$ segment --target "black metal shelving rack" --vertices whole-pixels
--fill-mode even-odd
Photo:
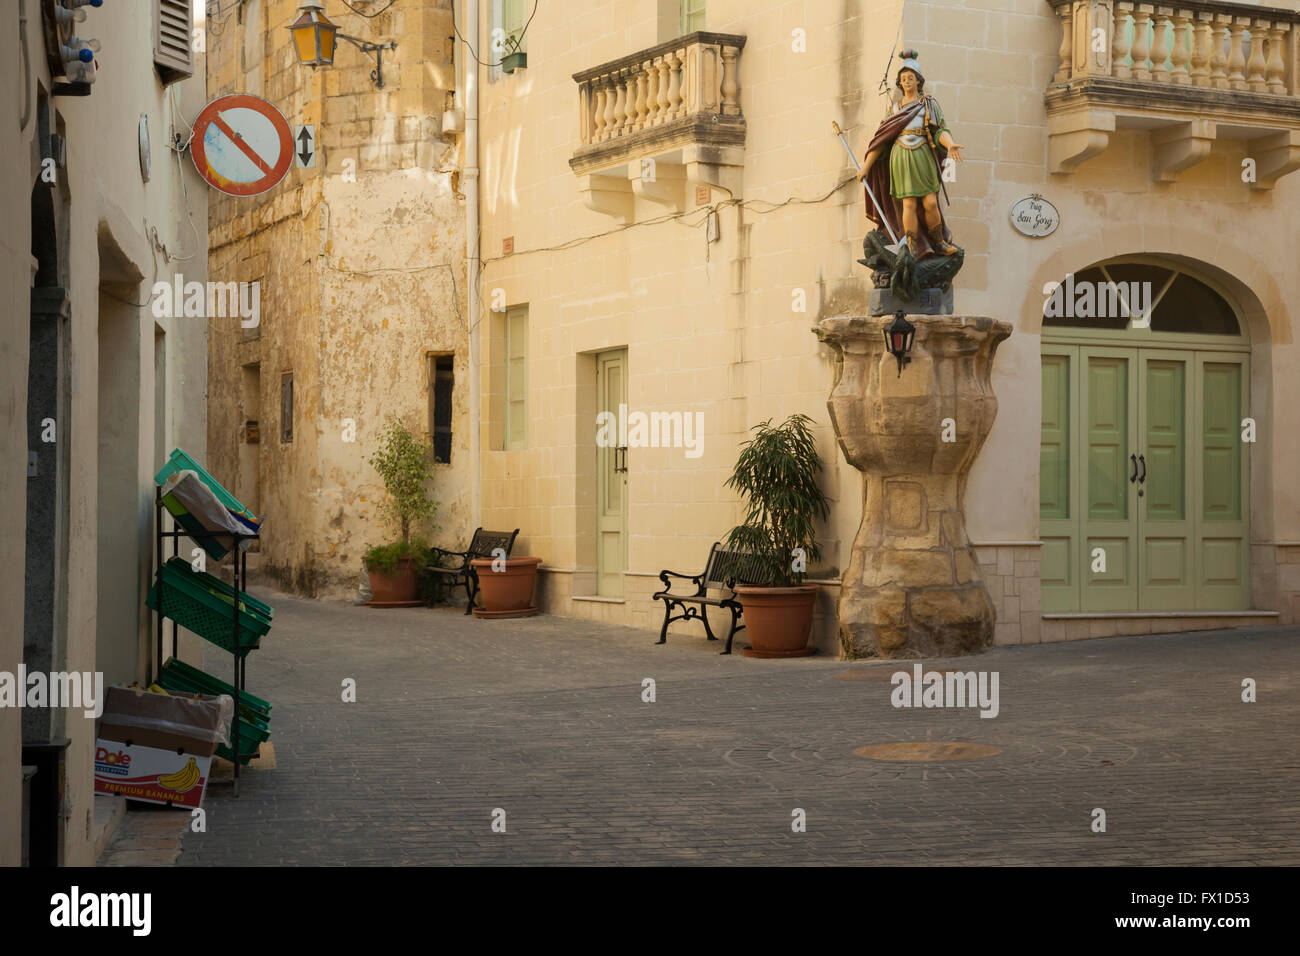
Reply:
[[[186,537],[197,541],[222,538],[232,538],[232,563],[234,598],[232,602],[233,615],[234,701],[234,713],[231,729],[233,760],[233,791],[236,798],[239,794],[239,781],[241,765],[240,730],[241,694],[245,690],[246,658],[239,653],[242,648],[239,621],[240,599],[247,585],[246,552],[239,547],[242,541],[259,539],[259,534],[224,532],[206,534],[191,532],[179,526],[175,518],[164,506],[161,487],[155,487],[156,564],[154,575],[158,591],[157,606],[157,643],[152,682],[160,680],[163,662],[164,626],[165,621],[163,595],[165,586],[162,571],[164,560],[164,539],[172,539],[172,557],[179,557],[179,540]],[[177,623],[171,620],[172,656],[178,660]],[[163,531],[163,514],[171,518],[172,531]]]

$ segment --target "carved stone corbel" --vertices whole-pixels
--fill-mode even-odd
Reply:
[[[707,186],[725,191],[731,199],[739,199],[742,194],[744,163],[744,147],[723,147],[699,145],[691,145],[683,148],[682,155],[686,181],[689,186]]]
[[[651,161],[650,165],[643,161],[633,162],[630,167],[630,179],[631,189],[637,198],[662,206],[672,212],[683,212],[686,207],[686,171],[680,164]]]
[[[634,222],[634,203],[632,187],[625,175],[621,177],[606,175],[589,174],[578,177],[578,189],[584,205],[595,211],[612,217],[625,224]]]
[[[1272,189],[1281,177],[1300,168],[1300,130],[1285,130],[1272,135],[1257,138],[1249,142],[1249,155],[1256,160],[1256,181],[1250,185],[1252,189],[1263,190]]]
[[[1085,161],[1098,155],[1107,148],[1110,136],[1116,128],[1115,115],[1112,111],[1096,109],[1080,109],[1048,115],[1049,156],[1049,171],[1053,173],[1072,173]]]
[[[1154,181],[1164,183],[1174,183],[1182,172],[1207,158],[1217,134],[1217,125],[1214,121],[1197,118],[1154,132],[1151,137],[1152,173]]]

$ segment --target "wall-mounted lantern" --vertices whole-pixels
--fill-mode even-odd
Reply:
[[[906,319],[904,311],[900,310],[895,313],[894,321],[884,331],[887,351],[897,359],[900,378],[903,366],[909,362],[908,354],[912,347],[916,328]]]
[[[313,67],[333,65],[336,39],[346,40],[366,54],[375,53],[376,68],[369,73],[378,88],[383,88],[382,65],[382,50],[396,48],[396,40],[383,44],[376,44],[338,32],[338,27],[326,17],[321,0],[307,0],[298,7],[301,16],[287,28],[291,31],[295,50],[300,64]]]

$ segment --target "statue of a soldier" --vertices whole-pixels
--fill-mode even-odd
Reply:
[[[944,165],[949,155],[960,163],[962,147],[954,142],[937,101],[924,93],[925,79],[920,69],[916,50],[907,50],[898,55],[904,61],[896,76],[896,85],[902,94],[901,99],[877,129],[871,141],[858,178],[865,179],[873,194],[877,197],[892,232],[905,237],[908,250],[917,261],[931,255],[952,256],[962,251],[953,244],[938,201]],[[867,217],[879,227],[881,217],[867,200]],[[876,163],[887,150],[889,154],[887,163]],[[920,229],[919,211],[924,213],[924,230]]]

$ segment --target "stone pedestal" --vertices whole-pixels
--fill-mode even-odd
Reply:
[[[915,301],[905,302],[900,299],[888,288],[873,288],[869,296],[869,310],[871,316],[892,316],[900,310],[908,313],[930,315],[952,315],[954,310],[952,286],[945,288],[923,288]]]
[[[838,613],[840,639],[846,657],[918,658],[976,653],[993,644],[994,610],[966,533],[963,500],[968,473],[996,417],[997,403],[989,380],[996,346],[1011,334],[1011,325],[984,317],[911,315],[907,316],[917,329],[909,362],[899,375],[896,360],[886,351],[883,330],[889,319],[853,316],[824,319],[812,330],[839,355],[828,409],[844,456],[864,477],[863,516],[843,578]]]

